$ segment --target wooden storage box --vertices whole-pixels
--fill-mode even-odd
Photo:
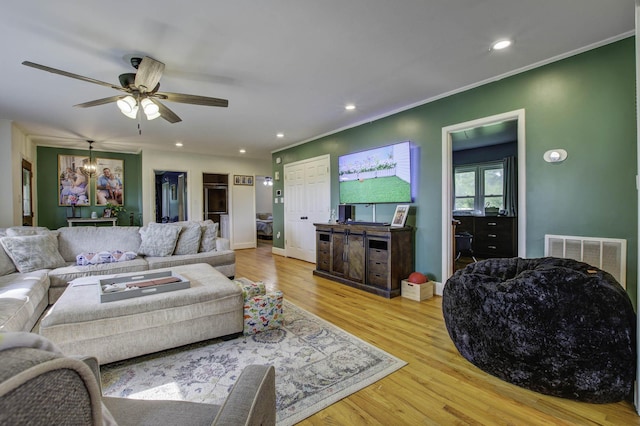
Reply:
[[[102,303],[144,296],[183,289],[190,288],[190,282],[182,276],[171,271],[164,271],[162,272],[146,272],[136,275],[103,279],[99,281],[100,302]],[[165,284],[161,284],[148,287],[137,288],[125,290],[127,284],[132,284],[136,282],[167,278],[169,277],[176,278],[180,281]],[[106,285],[120,287],[121,290],[110,292],[106,292],[103,290]]]
[[[433,282],[428,282],[421,284],[417,284],[411,283],[406,280],[401,280],[401,296],[408,298],[413,300],[420,301],[433,297],[433,288],[434,290]]]

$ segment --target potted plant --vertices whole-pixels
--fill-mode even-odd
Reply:
[[[127,211],[126,210],[123,205],[117,204],[107,203],[104,209],[110,211],[110,217],[112,217],[119,218],[119,214]]]

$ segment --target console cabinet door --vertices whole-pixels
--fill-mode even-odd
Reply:
[[[346,255],[345,250],[345,233],[333,233],[331,240],[331,256],[332,262],[331,271],[334,275],[343,277],[345,274],[345,259]]]
[[[349,233],[347,236],[347,243],[346,247],[347,255],[346,260],[348,263],[348,267],[346,273],[346,278],[355,282],[362,283],[364,282],[365,258],[365,250],[364,246],[365,242],[365,237],[361,234],[355,234]]]

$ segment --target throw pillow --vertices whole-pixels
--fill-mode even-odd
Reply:
[[[58,250],[58,241],[56,233],[47,233],[49,234],[11,237],[7,236],[0,239],[0,243],[15,265],[19,272],[24,273],[42,269],[51,269],[64,266],[65,262]]]
[[[201,227],[198,222],[182,222],[180,223],[183,227],[180,234],[173,254],[176,255],[181,255],[194,254],[198,253],[202,236]]]
[[[202,233],[199,252],[205,252],[214,251],[216,248],[216,239],[218,231],[218,223],[215,223],[211,220],[206,220],[200,222]]]
[[[97,253],[92,252],[86,253],[82,253],[76,256],[76,264],[79,266],[83,266],[95,264],[108,263],[121,262],[134,259],[138,256],[136,253],[129,251],[124,252],[120,250],[116,250],[114,251],[105,251]]]
[[[172,255],[174,251],[182,227],[170,224],[151,223],[147,226],[139,230],[142,241],[137,253],[141,255],[162,257]]]
[[[6,230],[6,236],[19,236],[38,235],[42,235],[51,232],[48,228],[44,227],[17,226],[11,227]]]

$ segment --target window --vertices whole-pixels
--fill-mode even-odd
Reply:
[[[496,207],[499,209],[504,209],[504,167],[503,162],[493,162],[473,165],[458,166],[454,168],[454,202],[453,208],[454,212],[458,212],[483,213],[485,207]]]

